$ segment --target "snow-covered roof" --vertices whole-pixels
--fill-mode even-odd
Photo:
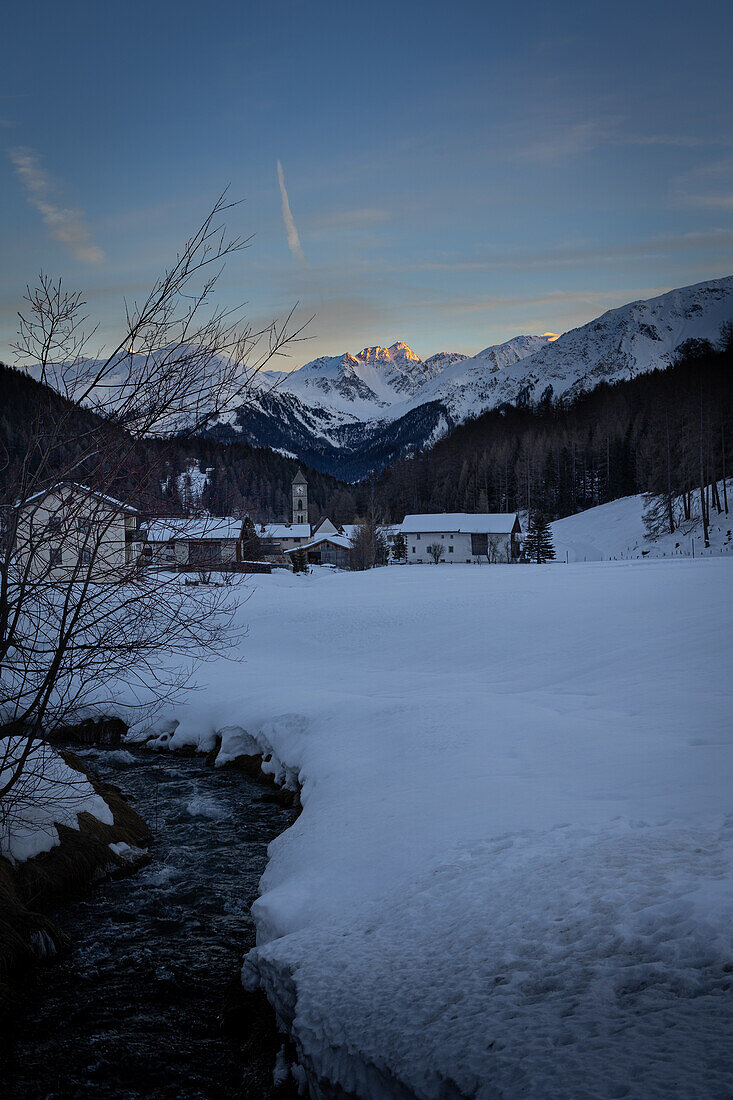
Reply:
[[[258,536],[262,538],[280,539],[287,538],[309,538],[311,533],[310,524],[306,523],[297,524],[275,523],[256,525],[256,531]]]
[[[147,526],[147,537],[149,542],[167,542],[175,540],[205,540],[240,539],[242,531],[242,520],[231,517],[218,517],[208,516],[191,518],[185,517],[167,517],[150,521]]]
[[[16,501],[15,507],[23,507],[41,500],[52,493],[59,493],[72,490],[81,494],[91,496],[100,501],[106,503],[123,512],[137,514],[137,509],[110,496],[101,493],[81,483],[70,481],[61,481],[30,496],[25,502]]]
[[[314,531],[314,535],[328,533],[335,534],[339,534],[337,527],[326,517],[324,517]]]
[[[287,554],[291,554],[299,551],[313,548],[325,542],[328,542],[347,550],[352,550],[352,545],[350,539],[344,535],[325,534],[297,547],[290,548],[283,553]]]
[[[445,513],[443,514],[418,514],[406,516],[401,526],[402,532],[406,534],[448,532],[478,534],[507,534],[511,532],[517,519],[516,513],[483,513],[479,514],[457,513]]]

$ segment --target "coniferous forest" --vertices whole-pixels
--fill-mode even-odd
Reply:
[[[731,472],[733,342],[729,337],[723,350],[701,341],[685,346],[673,366],[612,385],[602,384],[569,404],[547,402],[536,407],[496,409],[462,425],[428,452],[399,461],[376,480],[372,490],[383,511],[394,521],[412,512],[539,510],[553,520],[630,494],[651,493],[659,503],[660,528],[689,514],[696,493],[698,513],[719,505],[717,483]]]
[[[652,533],[672,530],[693,511],[707,518],[711,509],[728,510],[724,478],[731,473],[733,340],[729,335],[725,347],[716,349],[704,341],[687,344],[673,366],[612,385],[603,384],[569,403],[545,401],[538,406],[496,409],[460,426],[428,452],[402,458],[377,477],[351,485],[271,450],[207,438],[140,445],[139,466],[152,472],[141,509],[176,514],[186,507],[181,480],[192,466],[208,473],[200,504],[215,514],[250,514],[254,519],[289,518],[291,480],[300,466],[308,478],[311,521],[327,515],[339,524],[370,512],[395,523],[411,512],[465,512],[539,510],[552,520],[625,496],[642,492],[654,495],[648,512]],[[4,408],[0,412],[0,440],[6,473],[24,453],[30,410],[64,401],[22,373],[0,364]],[[78,410],[79,423],[89,423],[92,414]],[[68,455],[59,453],[59,465],[68,465]]]

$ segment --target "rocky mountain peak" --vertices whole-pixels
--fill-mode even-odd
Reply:
[[[367,364],[386,364],[390,363],[403,364],[409,362],[419,364],[423,361],[409,346],[402,341],[398,341],[389,347],[383,347],[378,345],[364,348],[356,357],[360,362]]]
[[[398,341],[388,348],[388,352],[392,361],[406,360],[420,363],[421,359],[411,348],[402,341]]]
[[[392,362],[388,347],[376,346],[366,347],[359,352],[356,357],[360,362],[367,364],[386,364]]]

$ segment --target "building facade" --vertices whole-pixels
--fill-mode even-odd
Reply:
[[[35,579],[47,579],[52,582],[72,579],[102,581],[121,579],[138,565],[143,537],[137,509],[77,482],[60,482],[50,488],[34,495],[17,505],[17,562],[22,573]]]
[[[213,517],[208,516],[199,518],[173,517],[150,520],[145,528],[146,538],[143,549],[144,560],[148,565],[159,568],[188,569],[199,569],[203,570],[232,567],[242,560],[243,520],[230,517]]]
[[[442,547],[438,563],[501,563],[510,564],[518,560],[520,553],[521,526],[517,514],[431,514],[406,516],[401,528],[405,540],[407,564],[422,564],[434,561],[434,553],[429,547]]]
[[[301,551],[305,552],[308,565],[328,565],[343,569],[350,569],[351,553],[351,542],[347,537],[336,534],[321,534],[305,542],[302,546],[294,548],[285,552],[285,557],[291,559],[294,553]]]

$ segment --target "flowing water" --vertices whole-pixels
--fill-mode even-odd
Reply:
[[[114,750],[88,749],[83,757],[105,779],[119,786],[155,834],[151,863],[135,875],[98,886],[80,900],[49,915],[72,940],[72,951],[51,966],[40,968],[29,977],[13,1038],[5,1037],[11,1051],[10,1080],[0,1084],[3,1100],[129,1097],[221,1098],[266,1095],[250,1084],[252,1073],[236,1014],[243,994],[237,977],[243,954],[255,941],[249,906],[257,895],[268,843],[292,822],[293,812],[262,799],[266,789],[237,770],[208,768],[202,759],[124,749]]]

